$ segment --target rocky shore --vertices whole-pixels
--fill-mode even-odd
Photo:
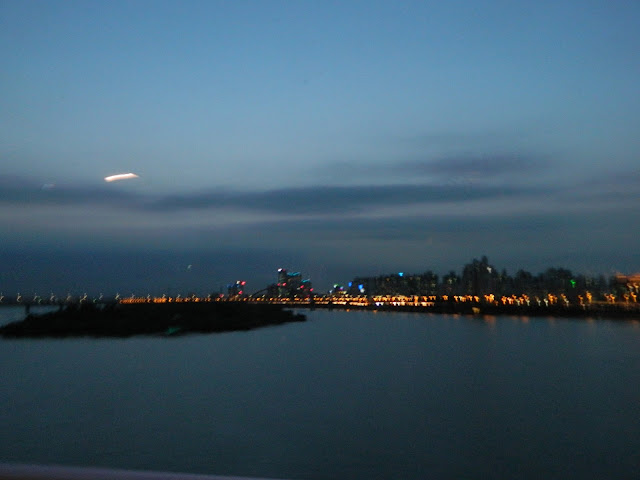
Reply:
[[[0,327],[0,336],[13,338],[24,337],[128,337],[136,335],[163,335],[167,336],[191,333],[209,333],[248,330],[273,325],[307,320],[304,315],[294,313],[280,305],[221,302],[209,302],[205,303],[137,304],[126,305],[120,304],[97,306],[93,304],[69,305],[58,311],[40,315],[29,315],[23,320]]]

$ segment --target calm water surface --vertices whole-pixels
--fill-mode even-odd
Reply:
[[[636,478],[640,457],[640,323],[627,322],[498,317],[489,319],[434,315],[319,311],[307,312],[309,321],[247,332],[165,338],[37,340],[0,340],[0,461],[95,466],[300,479],[403,478]],[[21,313],[17,310],[1,308],[0,322]]]

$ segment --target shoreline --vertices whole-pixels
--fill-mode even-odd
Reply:
[[[309,309],[409,313],[437,315],[461,315],[473,318],[500,316],[625,321],[640,321],[640,309],[616,305],[600,304],[588,306],[539,305],[500,305],[460,302],[439,302],[426,306],[410,304],[406,305],[365,305],[359,304],[286,302],[280,303],[228,301],[224,302],[193,302],[157,304],[151,303],[115,304],[97,305],[89,303],[62,306],[56,311],[38,314],[29,314],[23,319],[0,326],[0,338],[61,338],[84,337],[125,338],[135,336],[173,336],[197,333],[217,333],[248,330],[294,322],[306,321],[306,316],[293,310]]]
[[[362,311],[409,312],[427,314],[447,314],[473,316],[477,317],[486,315],[497,316],[516,316],[565,318],[602,319],[626,321],[640,320],[640,308],[626,308],[616,305],[602,305],[585,308],[574,306],[567,307],[559,305],[547,306],[525,306],[452,303],[442,302],[430,306],[408,305],[367,305],[341,304],[306,304],[298,303],[284,304],[290,307],[301,309],[328,309]]]

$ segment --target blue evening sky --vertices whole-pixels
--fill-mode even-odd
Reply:
[[[1,1],[0,8],[0,207],[4,247],[0,290],[51,289],[209,290],[243,277],[257,290],[274,279],[278,266],[302,271],[321,287],[359,275],[432,269],[442,274],[486,253],[498,268],[541,270],[549,266],[565,266],[586,274],[640,271],[640,133],[640,3],[633,1],[438,2],[334,1]],[[140,178],[106,184],[105,175],[133,171]]]

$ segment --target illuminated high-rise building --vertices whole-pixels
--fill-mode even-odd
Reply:
[[[245,295],[245,291],[246,281],[242,280],[239,280],[234,283],[227,286],[228,291],[228,295],[231,297],[236,296],[240,296]]]
[[[303,280],[301,275],[299,272],[289,273],[285,268],[280,268],[278,271],[278,280],[277,287],[279,296],[291,297],[303,295],[306,296],[312,293],[313,289],[310,280],[308,279]]]

